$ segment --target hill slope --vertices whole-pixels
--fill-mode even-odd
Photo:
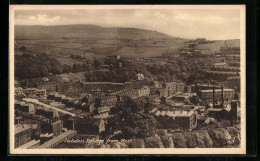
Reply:
[[[141,29],[131,28],[123,28],[103,27],[95,25],[71,25],[49,26],[27,26],[19,25],[15,27],[15,54],[23,53],[19,49],[23,46],[25,46],[27,50],[35,54],[43,52],[57,58],[63,63],[70,65],[76,63],[75,61],[70,58],[71,54],[78,55],[82,57],[101,57],[115,54],[130,58],[141,57],[158,57],[165,53],[169,52],[171,55],[175,55],[181,50],[186,47],[186,42],[187,40],[167,35],[159,32]],[[203,44],[197,45],[198,49],[209,49],[210,53],[218,51],[221,46],[224,46],[224,40],[220,40],[210,44]],[[228,40],[227,44],[233,46],[239,46],[239,40]]]
[[[165,34],[154,31],[144,30],[145,29],[125,28],[111,28],[103,27],[95,25],[71,25],[49,26],[41,26],[37,25],[33,26],[15,25],[15,38],[18,39],[22,39],[43,38],[97,38],[121,38],[138,39],[145,38],[147,39],[152,38],[156,39],[169,38],[174,38]]]
[[[66,62],[71,54],[75,54],[84,57],[94,57],[105,56],[113,54],[116,54],[127,57],[148,57],[161,56],[164,51],[165,51],[173,45],[177,43],[183,43],[185,40],[154,31],[132,28],[110,28],[93,25],[72,25],[50,26],[21,26],[15,26],[16,54],[19,53],[19,48],[22,46],[36,54],[40,52],[44,52],[53,56],[60,58]]]

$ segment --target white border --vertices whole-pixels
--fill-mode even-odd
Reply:
[[[245,5],[138,5],[81,5],[10,5],[9,10],[9,66],[10,71],[9,74],[9,101],[10,105],[9,110],[9,125],[10,129],[9,133],[10,139],[10,153],[13,154],[246,154],[246,99],[246,51],[245,30],[246,26],[245,11],[246,8]],[[14,10],[55,10],[82,9],[192,9],[240,9],[240,30],[241,66],[241,148],[176,148],[168,149],[170,148],[160,149],[155,148],[133,149],[39,149],[14,149],[14,125],[14,104]]]

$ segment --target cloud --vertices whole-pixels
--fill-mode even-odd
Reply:
[[[36,17],[35,21],[39,23],[39,24],[43,24],[48,25],[49,23],[49,25],[54,23],[55,22],[60,20],[60,16],[56,16],[52,17],[45,14],[44,15],[38,14]]]
[[[164,14],[160,12],[155,12],[154,15],[156,17],[159,19],[166,21],[169,20],[166,14]]]
[[[92,24],[107,27],[127,27],[153,30],[174,36],[186,38],[190,38],[203,37],[212,39],[231,38],[240,38],[240,17],[239,10],[221,9],[222,10],[211,9],[213,10],[207,9],[155,9],[151,10],[147,9],[84,9],[78,10],[74,9],[72,10],[20,10],[15,12],[15,25],[57,25],[80,24]]]
[[[15,19],[15,24],[20,25],[52,25],[62,23],[60,20],[61,20],[61,17],[59,16],[50,16],[46,14],[37,14],[37,15],[21,16],[18,17],[20,18]]]

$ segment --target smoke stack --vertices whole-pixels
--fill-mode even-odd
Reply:
[[[213,83],[213,108],[215,108],[215,85]]]
[[[223,84],[221,87],[221,104],[222,108],[224,105],[224,101],[223,88]]]
[[[237,120],[238,119],[237,112],[237,101],[236,100],[232,100],[231,105],[231,112],[230,110],[231,115],[231,119],[233,120]]]

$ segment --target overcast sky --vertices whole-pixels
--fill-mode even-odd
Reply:
[[[147,9],[118,9],[114,10],[110,9],[85,9],[75,10],[69,9],[71,10],[15,10],[15,25],[56,25],[79,24],[93,24],[105,27],[127,27],[154,30],[173,36],[192,39],[200,37],[204,37],[207,39],[215,40],[226,39],[240,39],[240,13],[239,9],[162,9],[155,9],[151,10]]]

